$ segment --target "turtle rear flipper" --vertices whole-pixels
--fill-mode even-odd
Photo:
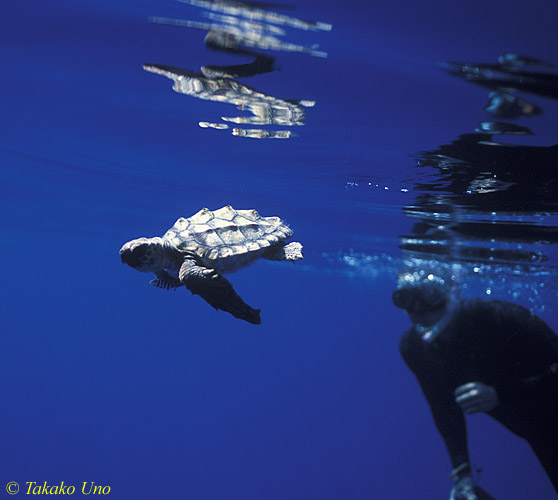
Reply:
[[[285,260],[294,262],[296,260],[303,259],[302,249],[303,247],[301,243],[297,242],[293,242],[283,245],[284,244],[279,244],[269,248],[262,256],[264,258],[268,260],[274,260],[281,261]]]
[[[230,282],[225,278],[217,273],[212,269],[205,268],[198,265],[194,260],[186,259],[180,269],[179,276],[180,280],[192,293],[200,296],[213,307],[227,312],[238,318],[253,324],[261,324],[260,309],[255,309],[246,304],[236,292]]]

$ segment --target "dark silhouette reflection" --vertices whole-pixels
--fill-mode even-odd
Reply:
[[[530,263],[546,260],[545,251],[546,245],[558,242],[558,230],[554,216],[558,211],[558,145],[547,147],[508,145],[492,142],[490,134],[471,133],[462,135],[451,144],[442,146],[435,151],[423,152],[419,158],[419,167],[435,171],[427,180],[415,183],[415,190],[424,192],[416,197],[414,204],[403,207],[407,215],[422,220],[414,225],[411,236],[404,238],[401,244],[402,249],[445,255],[452,255],[463,260],[480,260],[490,262]],[[464,238],[458,245],[454,244],[455,238]]]
[[[543,110],[538,106],[516,96],[517,91],[554,99],[558,99],[558,74],[554,65],[535,58],[511,53],[506,53],[500,56],[498,64],[445,62],[440,65],[450,74],[493,90],[489,97],[485,110],[494,116],[504,118],[515,118],[521,116],[532,116],[540,114]],[[541,66],[549,69],[544,71],[529,69],[534,66]]]
[[[419,166],[434,168],[438,173],[433,181],[416,183],[416,190],[430,192],[423,198],[427,203],[439,205],[444,200],[452,206],[457,205],[476,211],[532,212],[558,209],[558,170],[552,167],[558,160],[558,144],[548,147],[515,145],[493,142],[491,134],[471,133],[462,135],[449,145],[440,146],[437,150],[424,152],[419,157]]]
[[[302,53],[318,57],[326,57],[327,53],[317,50],[317,45],[307,46],[291,43],[281,39],[286,33],[285,27],[316,31],[330,31],[332,26],[324,23],[306,21],[267,10],[278,5],[261,2],[244,2],[183,0],[183,2],[204,9],[202,13],[210,22],[164,18],[150,18],[150,22],[197,29],[207,31],[204,41],[207,48],[241,57],[250,57],[252,62],[232,65],[203,65],[200,72],[159,64],[144,64],[145,70],[166,76],[174,81],[173,89],[178,92],[202,99],[233,104],[240,110],[249,112],[251,116],[220,118],[225,122],[261,126],[299,126],[305,124],[305,108],[313,106],[316,102],[309,100],[283,99],[269,95],[237,81],[237,79],[251,77],[276,70],[275,57],[257,51],[285,51]],[[231,130],[234,136],[256,138],[288,138],[294,136],[293,131],[264,128],[253,129],[236,127]],[[229,125],[225,123],[199,122],[201,128],[228,129]]]
[[[518,68],[523,67],[528,65],[548,67],[554,67],[554,65],[550,63],[530,56],[522,55],[514,53],[504,53],[498,57],[498,61],[502,66],[506,66],[512,68]]]
[[[400,245],[404,252],[393,303],[407,312],[413,326],[403,334],[400,343],[401,355],[417,379],[430,406],[435,424],[446,446],[453,468],[451,476],[455,481],[450,499],[479,500],[490,497],[475,484],[468,447],[465,414],[486,413],[529,443],[554,486],[558,491],[558,441],[555,427],[558,416],[558,338],[549,326],[535,314],[545,310],[544,305],[535,306],[535,298],[546,285],[555,283],[558,265],[554,248],[558,239],[558,144],[544,147],[511,144],[494,140],[495,135],[512,134],[519,137],[532,134],[530,128],[502,121],[481,121],[473,132],[461,135],[451,143],[417,155],[417,178],[414,188],[418,193],[413,204],[404,207],[405,214],[415,220],[409,235],[403,236]],[[529,66],[553,66],[536,58],[504,53],[497,64],[446,63],[444,67],[451,74],[492,89],[488,112],[503,118],[538,114],[543,110],[518,97],[514,92],[526,92],[549,98],[558,98],[558,78],[554,73],[528,70]],[[520,296],[513,284],[526,276],[530,279],[529,296],[522,306],[516,303]],[[474,287],[484,279],[486,286]],[[503,295],[514,300],[500,300]]]
[[[420,219],[413,227],[410,235],[403,239],[401,247],[406,250],[449,256],[466,261],[529,263],[546,261],[548,245],[558,242],[558,230],[556,223],[558,204],[558,145],[544,147],[510,144],[495,140],[494,135],[534,135],[528,127],[501,121],[484,121],[479,123],[474,132],[463,134],[451,143],[417,155],[417,166],[423,175],[415,183],[415,190],[420,193],[413,204],[403,208],[408,216]],[[505,54],[500,57],[501,64],[463,64],[449,63],[450,73],[459,75],[470,81],[499,89],[505,79],[508,92],[513,88],[551,97],[558,97],[558,79],[556,75],[524,71],[524,66],[536,64],[552,66],[534,58],[512,54]]]
[[[534,104],[522,99],[511,93],[503,91],[496,91],[489,94],[488,102],[484,109],[493,116],[503,118],[516,118],[520,116],[534,116],[542,113],[542,108]]]
[[[527,127],[505,122],[500,122],[486,121],[484,122],[480,122],[478,127],[475,130],[475,132],[489,134],[506,134],[529,135],[533,135],[533,132]]]

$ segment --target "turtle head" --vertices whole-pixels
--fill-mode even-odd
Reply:
[[[120,255],[122,263],[127,264],[131,267],[142,272],[155,272],[165,268],[164,264],[165,256],[163,239],[158,237],[150,238],[143,237],[131,241],[123,245],[120,251]]]

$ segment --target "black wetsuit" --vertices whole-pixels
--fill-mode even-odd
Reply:
[[[470,299],[461,301],[450,323],[431,343],[424,342],[413,327],[405,333],[400,342],[400,352],[407,365],[415,374],[430,405],[435,423],[446,444],[454,467],[469,461],[465,418],[461,409],[455,401],[454,392],[458,386],[471,382],[482,382],[496,389],[500,404],[488,414],[518,436],[526,439],[536,454],[558,492],[558,338],[546,323],[522,307],[511,303],[495,300]]]

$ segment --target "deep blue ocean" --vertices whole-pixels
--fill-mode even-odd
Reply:
[[[558,65],[557,3],[546,0],[442,2],[437,0],[380,2],[313,0],[271,9],[293,18],[332,24],[332,30],[304,30],[283,24],[277,38],[308,51],[252,49],[274,59],[275,70],[235,80],[241,84],[306,112],[298,124],[251,125],[226,121],[222,117],[252,116],[246,107],[174,92],[170,78],[143,69],[144,64],[186,69],[199,75],[201,66],[247,64],[252,57],[210,49],[203,43],[207,31],[155,22],[150,17],[225,23],[224,14],[172,0],[20,0],[3,4],[0,21],[1,99],[0,141],[1,241],[3,268],[0,350],[0,496],[8,498],[7,483],[18,482],[20,496],[29,493],[30,484],[73,485],[81,498],[83,482],[103,486],[111,499],[196,500],[428,500],[449,498],[451,463],[416,380],[399,356],[398,341],[411,322],[390,298],[407,250],[427,259],[435,245],[420,232],[424,224],[457,227],[459,247],[469,252],[459,258],[464,296],[493,296],[525,305],[558,332],[558,177],[551,146],[557,143],[558,100],[538,95],[519,94],[544,111],[534,116],[495,120],[484,108],[491,90],[449,74],[439,63],[450,61],[495,64],[502,53],[518,53]],[[180,217],[227,205],[283,218],[304,247],[304,260],[296,263],[261,261],[228,277],[237,291],[252,307],[261,308],[262,325],[254,326],[215,309],[182,288],[172,292],[149,286],[150,277],[121,264],[118,251],[125,242],[141,236],[161,236]],[[485,415],[468,416],[471,461],[482,470],[478,483],[499,500],[556,499],[555,491],[528,445]],[[489,135],[471,163],[467,146],[442,161],[441,150],[489,120],[530,128],[532,135]],[[242,137],[243,130],[282,131],[291,138]],[[518,155],[494,143],[521,146]],[[555,66],[535,67],[536,71],[556,72]]]

